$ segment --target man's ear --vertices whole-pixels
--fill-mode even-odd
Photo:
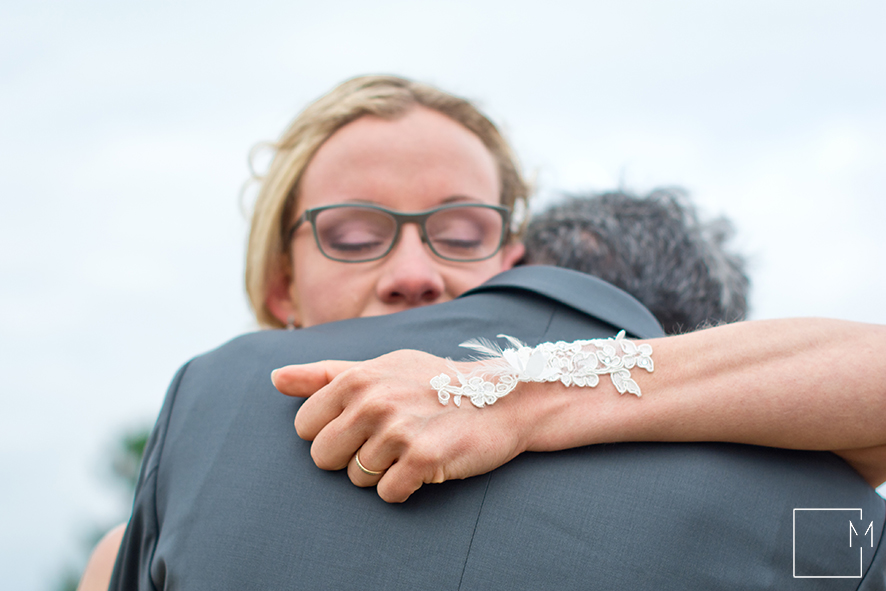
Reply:
[[[523,243],[519,242],[515,242],[505,245],[503,248],[502,271],[508,270],[515,266],[523,257],[525,253],[525,247]]]
[[[300,321],[297,308],[293,299],[291,287],[291,275],[286,269],[280,268],[274,275],[269,282],[268,288],[265,301],[265,305],[272,315],[280,321],[284,326],[291,324],[295,326],[300,326]]]

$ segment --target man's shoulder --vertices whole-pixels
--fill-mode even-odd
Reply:
[[[564,268],[540,265],[517,267],[494,276],[483,284],[465,293],[462,298],[498,291],[507,291],[517,295],[530,293],[547,298],[557,303],[598,319],[610,325],[627,331],[629,336],[644,338],[663,336],[661,325],[650,311],[629,293],[594,276]]]

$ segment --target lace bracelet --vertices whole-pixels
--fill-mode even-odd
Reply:
[[[640,388],[632,378],[630,370],[636,366],[653,372],[652,347],[647,344],[638,345],[624,338],[625,332],[621,331],[614,338],[573,341],[569,343],[563,341],[542,343],[536,347],[530,347],[516,338],[506,335],[497,335],[510,341],[511,347],[503,348],[486,339],[472,339],[459,345],[478,352],[473,360],[482,362],[468,374],[461,373],[449,359],[450,367],[455,373],[460,385],[452,385],[450,376],[444,372],[430,380],[431,387],[437,391],[439,402],[445,406],[451,397],[456,406],[460,406],[462,396],[469,397],[474,406],[481,407],[490,404],[514,390],[519,382],[553,382],[558,380],[567,386],[596,387],[601,375],[609,374],[613,384],[620,394],[627,392],[641,397]]]

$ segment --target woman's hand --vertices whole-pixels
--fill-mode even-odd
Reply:
[[[317,466],[328,471],[347,467],[349,478],[357,487],[377,486],[379,496],[387,502],[402,502],[425,483],[436,483],[483,474],[509,461],[527,448],[531,421],[525,420],[529,413],[517,411],[519,390],[491,405],[479,410],[466,399],[459,408],[453,404],[441,405],[429,381],[441,373],[453,373],[445,360],[420,351],[402,350],[365,362],[330,361],[288,366],[274,371],[272,379],[279,392],[293,396],[308,397],[295,418],[295,427],[300,437],[312,441],[311,454]],[[369,471],[380,471],[381,475],[373,475],[361,470],[356,461],[358,451],[361,465]],[[456,364],[466,372],[470,363]]]

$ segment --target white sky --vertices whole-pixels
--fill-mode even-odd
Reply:
[[[878,1],[696,1],[546,2],[490,1],[265,2],[80,2],[0,0],[0,473],[0,566],[10,589],[46,589],[76,553],[78,537],[93,523],[124,511],[105,480],[107,451],[125,427],[153,421],[172,373],[186,360],[252,327],[241,282],[246,222],[237,205],[249,148],[259,140],[274,138],[301,107],[347,77],[367,72],[391,72],[418,78],[477,100],[505,129],[545,196],[557,190],[608,189],[619,183],[643,192],[657,185],[684,185],[707,213],[731,216],[738,229],[737,246],[751,256],[753,318],[814,315],[886,323],[886,242],[882,237],[886,208],[886,2]]]

